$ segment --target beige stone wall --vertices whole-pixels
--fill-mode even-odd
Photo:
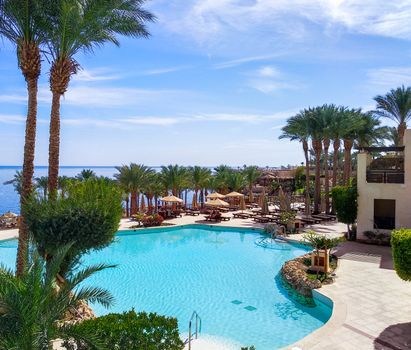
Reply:
[[[358,209],[357,232],[357,238],[364,239],[363,231],[373,230],[374,204],[374,199],[392,199],[396,200],[396,228],[406,227],[411,228],[411,129],[407,129],[405,134],[404,167],[405,172],[404,179],[404,184],[366,183],[366,168],[370,161],[370,155],[361,152],[358,156],[357,174],[358,184]]]

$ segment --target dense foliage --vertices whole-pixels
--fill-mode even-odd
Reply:
[[[106,290],[94,287],[88,287],[80,286],[93,274],[106,268],[104,265],[92,266],[79,270],[71,271],[64,283],[60,283],[57,289],[58,271],[70,246],[65,246],[54,252],[54,256],[46,261],[36,252],[32,253],[28,266],[19,277],[15,276],[13,271],[0,267],[0,350],[28,350],[51,349],[52,340],[70,338],[83,340],[99,349],[99,341],[91,330],[74,328],[68,324],[60,322],[66,318],[68,313],[78,306],[79,302],[96,302],[108,307],[112,302],[113,298]]]
[[[161,215],[157,214],[152,214],[154,215],[148,215],[142,218],[141,220],[142,224],[144,227],[148,227],[161,226],[161,225],[164,220],[164,219]]]
[[[154,313],[137,313],[133,310],[120,314],[111,314],[82,322],[74,327],[78,331],[86,333],[93,332],[98,338],[103,340],[108,349],[147,350],[182,350],[184,345],[179,336],[177,319],[158,315]],[[65,347],[69,350],[88,350],[94,349],[82,341],[66,342]]]
[[[78,257],[92,249],[102,249],[112,242],[117,231],[122,212],[122,195],[120,190],[116,185],[101,179],[91,179],[86,181],[73,183],[68,189],[65,197],[59,197],[55,200],[33,198],[26,206],[27,218],[29,229],[40,252],[44,256],[53,255],[58,248],[66,244],[72,244],[66,259],[67,266],[76,261]]]
[[[400,229],[392,232],[391,241],[392,251],[394,263],[394,267],[397,273],[400,278],[407,281],[411,281],[411,229]]]
[[[343,223],[347,224],[348,234],[348,239],[354,239],[354,234],[352,228],[352,224],[356,222],[357,216],[358,205],[357,200],[358,195],[357,192],[357,188],[355,184],[352,184],[348,186],[337,186],[332,189],[332,197],[334,208],[336,212],[338,220]]]

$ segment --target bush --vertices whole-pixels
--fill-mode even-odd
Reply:
[[[354,239],[354,232],[351,227],[355,222],[357,218],[357,212],[358,206],[357,199],[358,195],[356,186],[354,184],[349,186],[337,186],[333,188],[331,192],[333,204],[336,211],[337,217],[340,222],[347,224],[348,236],[349,239]]]
[[[407,281],[411,281],[411,229],[400,229],[392,232],[391,239],[391,244],[394,263],[394,267],[397,273],[400,278]]]
[[[79,256],[93,249],[101,249],[107,246],[112,242],[117,231],[122,214],[122,194],[117,186],[100,179],[89,179],[88,181],[75,183],[70,185],[64,198],[60,197],[54,200],[32,198],[27,204],[25,210],[29,230],[41,255],[46,256],[52,256],[61,246],[72,244],[65,262],[65,267],[75,262]]]
[[[144,227],[148,227],[161,226],[161,225],[164,220],[164,219],[161,215],[157,214],[152,214],[154,215],[149,215],[144,217],[141,221]]]
[[[120,314],[109,314],[95,319],[87,320],[75,326],[76,330],[80,333],[89,334],[91,331],[99,339],[103,341],[107,349],[124,350],[180,350],[185,347],[179,336],[177,319],[158,315],[154,313],[148,313],[142,312],[137,314],[134,310]],[[92,350],[89,346],[83,342],[65,341],[64,345],[67,350]]]

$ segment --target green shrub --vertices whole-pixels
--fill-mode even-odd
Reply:
[[[400,278],[407,281],[411,281],[411,229],[401,229],[393,231],[391,238],[391,244],[394,263],[394,267],[397,273]]]
[[[120,314],[109,314],[95,319],[87,320],[75,326],[76,330],[80,333],[88,334],[92,331],[97,338],[103,340],[107,349],[120,350],[180,350],[185,347],[179,336],[177,319],[158,315],[154,313],[137,313],[133,310]],[[66,341],[64,345],[67,350],[92,350],[89,346],[82,342],[74,342]]]
[[[354,224],[357,218],[357,212],[358,208],[357,197],[358,197],[356,185],[353,184],[349,186],[337,186],[333,188],[331,192],[334,209],[336,210],[337,217],[339,221],[347,225],[348,235],[348,239],[354,239],[353,231],[351,226]]]
[[[39,251],[42,256],[51,256],[60,247],[67,244],[72,244],[66,259],[66,264],[62,266],[62,272],[77,260],[79,256],[93,249],[102,249],[112,242],[117,231],[122,214],[122,194],[118,187],[102,179],[90,179],[87,181],[74,183],[69,186],[64,198],[60,196],[54,200],[33,198],[27,204],[25,208],[27,222],[30,232]]]

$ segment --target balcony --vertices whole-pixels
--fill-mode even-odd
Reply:
[[[379,183],[404,184],[404,147],[370,147],[362,149],[369,154],[369,163],[366,172],[366,179],[367,183]]]
[[[367,184],[368,183],[386,183],[403,184],[404,182],[404,171],[394,170],[395,171],[389,170],[384,171],[382,170],[367,170],[366,177]]]

